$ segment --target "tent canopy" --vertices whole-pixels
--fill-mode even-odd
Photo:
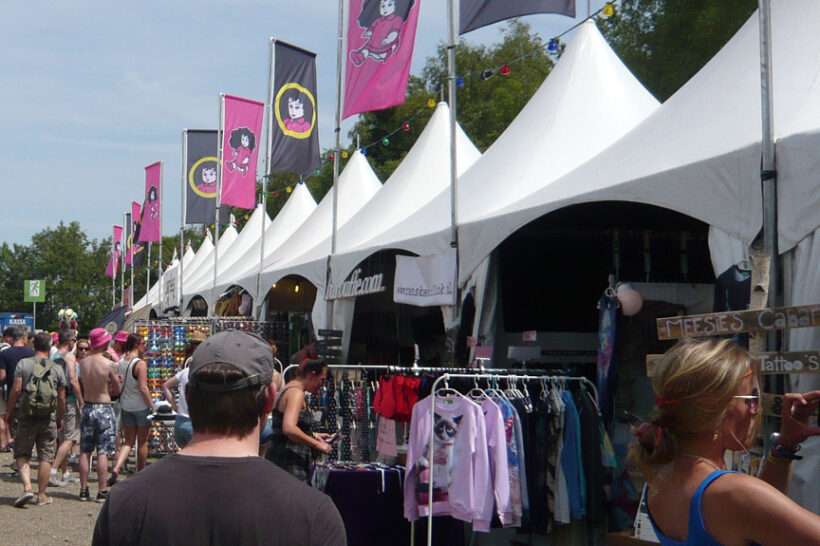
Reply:
[[[658,103],[639,83],[610,48],[592,21],[582,25],[570,41],[560,60],[528,103],[492,146],[458,179],[458,222],[490,217],[499,209],[544,187],[592,157],[632,129],[658,108]],[[443,252],[450,247],[450,195],[446,183],[436,196],[413,214],[340,256],[334,258],[334,282],[342,279],[367,255],[384,248],[397,248],[424,255]],[[495,246],[474,240],[469,243],[475,253],[486,257]],[[446,175],[447,169],[439,166],[438,170]],[[458,156],[459,168],[466,166]],[[472,269],[462,272],[465,279]],[[450,161],[446,155],[444,165]]]
[[[190,278],[187,271],[184,271],[185,277],[183,289],[183,295],[182,308],[185,309],[196,294],[192,292],[188,287],[193,283],[198,282],[199,277],[206,277],[209,272],[212,277],[214,265],[214,253],[217,247],[220,255],[223,255],[237,239],[238,233],[233,225],[229,225],[221,236],[215,248],[212,243],[200,257],[200,253],[204,250],[202,248],[198,251],[191,269],[192,269]],[[198,264],[196,260],[201,260]]]
[[[330,252],[330,236],[332,232],[332,211],[335,188],[331,188],[311,215],[297,231],[271,256],[266,258],[261,278],[262,298],[267,292],[267,288],[283,277],[294,274],[303,276],[316,286],[324,286],[325,272],[327,256]],[[364,205],[380,191],[382,185],[366,159],[359,151],[354,151],[338,180],[338,226],[342,227],[361,210]],[[314,260],[301,258],[306,249],[314,249],[321,244],[325,245],[324,257]]]
[[[266,228],[264,243],[265,247],[264,254],[265,259],[272,258],[284,242],[298,230],[310,216],[317,206],[306,184],[299,183],[294,189],[284,206]],[[232,268],[220,274],[217,280],[217,294],[222,293],[232,285],[238,285],[253,295],[257,292],[256,277],[259,269],[262,241],[258,238],[236,262]]]
[[[555,182],[485,218],[478,218],[464,224],[460,230],[462,278],[485,258],[490,250],[529,222],[559,208],[579,203],[598,201],[628,201],[660,206],[691,216],[718,228],[747,246],[761,229],[762,203],[760,188],[760,146],[761,134],[759,26],[756,13],[708,64],[651,116],[624,137],[594,158]],[[809,99],[817,74],[820,55],[820,4],[810,0],[784,1],[773,1],[774,122],[777,135],[781,136]],[[810,191],[811,179],[787,180],[781,179],[781,191]],[[790,233],[781,227],[800,214],[780,207],[781,232]],[[794,243],[780,238],[781,251]]]

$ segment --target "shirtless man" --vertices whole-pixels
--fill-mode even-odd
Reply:
[[[89,333],[91,352],[79,362],[84,404],[82,410],[80,429],[80,500],[87,501],[90,497],[87,483],[90,468],[90,455],[97,449],[97,471],[99,488],[96,500],[103,503],[108,497],[107,483],[108,479],[108,456],[113,455],[116,449],[116,424],[108,384],[114,385],[114,391],[119,392],[123,385],[112,362],[104,355],[111,340],[111,335],[102,328],[96,328]]]

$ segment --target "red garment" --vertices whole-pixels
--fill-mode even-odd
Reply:
[[[399,422],[410,422],[412,414],[413,407],[418,400],[418,395],[421,381],[420,378],[408,376],[399,376],[394,381],[395,408],[395,420]]]
[[[400,34],[404,21],[401,17],[393,14],[388,16],[377,18],[368,30],[371,34],[369,40],[363,45],[361,49],[366,49],[374,53],[380,54],[390,52],[399,46],[399,35],[392,40],[385,43],[385,41],[391,33],[395,33]]]
[[[374,410],[379,415],[386,418],[393,419],[395,415],[395,403],[393,381],[393,377],[386,376],[379,379],[379,387],[376,393],[373,404]]]

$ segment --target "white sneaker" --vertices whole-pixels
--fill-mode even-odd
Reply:
[[[66,483],[79,483],[79,478],[70,473],[65,473],[62,478],[62,481]]]
[[[54,487],[63,487],[67,484],[64,481],[60,480],[55,476],[51,476],[48,481],[48,485]]]

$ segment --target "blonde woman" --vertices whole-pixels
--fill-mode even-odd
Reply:
[[[786,395],[784,399],[781,430],[758,478],[724,470],[724,451],[745,451],[754,441],[761,415],[759,382],[748,353],[729,340],[705,341],[682,340],[663,357],[652,380],[658,409],[655,419],[637,428],[632,454],[649,483],[648,505],[653,524],[663,546],[736,546],[758,544],[769,546],[787,545],[820,546],[820,517],[802,508],[786,496],[790,464],[805,439],[820,434],[820,428],[808,426],[808,419],[820,402],[820,391]]]

